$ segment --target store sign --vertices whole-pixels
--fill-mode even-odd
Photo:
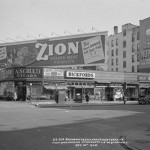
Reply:
[[[100,63],[104,63],[105,61],[105,55],[104,57],[105,52],[106,40],[105,42],[106,33],[105,33],[101,35],[98,33],[91,33],[91,34],[68,37],[62,37],[55,39],[43,39],[34,42],[11,45],[7,45],[2,47],[0,47],[0,56],[1,54],[0,63],[8,64],[7,65],[7,67],[18,66],[24,66],[28,65],[33,66],[55,66],[72,65],[83,64]]]
[[[17,78],[42,78],[42,68],[15,68],[14,71],[14,77]]]
[[[44,68],[44,76],[49,76],[47,77],[52,76],[64,76],[63,69],[56,69]]]
[[[91,79],[95,78],[95,73],[85,72],[78,72],[66,71],[66,77],[71,78],[93,78]]]
[[[5,69],[5,76],[7,79],[10,78],[14,78],[14,69],[12,68],[10,69]]]
[[[7,54],[6,47],[2,47],[1,49],[0,47],[0,60],[2,60],[6,58],[7,56]]]
[[[150,76],[146,75],[139,75],[138,78],[139,81],[150,81]]]

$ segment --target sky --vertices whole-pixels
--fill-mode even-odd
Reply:
[[[38,39],[48,37],[62,36],[66,35],[75,34],[80,34],[100,31],[108,31],[108,35],[113,34],[113,30],[114,26],[118,26],[119,32],[121,32],[121,28],[123,24],[130,23],[136,25],[140,25],[139,21],[144,19],[150,17],[150,0],[0,0],[0,43],[18,41],[26,39]]]

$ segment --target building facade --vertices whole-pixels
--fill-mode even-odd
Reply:
[[[109,71],[130,72],[138,72],[139,60],[138,54],[139,50],[139,40],[140,42],[139,35],[139,30],[140,30],[139,26],[134,25],[129,23],[122,26],[122,32],[119,32],[118,34],[118,28],[116,25],[114,28],[114,34],[109,36],[108,39],[108,69]]]
[[[126,93],[125,96],[131,99],[138,99],[139,83],[140,80],[140,88],[148,88],[149,84],[150,75],[145,73],[141,75],[135,73],[113,72],[93,70],[64,69],[60,69],[56,68],[56,69],[49,67],[31,67],[27,66],[25,67],[13,67],[4,69],[0,71],[0,99],[7,99],[12,96],[15,91],[19,101],[25,101],[29,98],[34,99],[44,98],[50,100],[54,100],[57,92],[60,100],[64,101],[66,97],[70,100],[75,100],[77,94],[82,96],[82,100],[85,99],[85,93],[89,93],[91,99],[104,100],[112,101],[120,99],[121,100],[125,89]],[[126,83],[126,87],[124,87],[124,83]]]
[[[142,20],[140,20],[140,38],[141,36],[140,41],[140,60],[139,71],[142,72],[150,72],[150,17]]]

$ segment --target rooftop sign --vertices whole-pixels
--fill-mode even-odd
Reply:
[[[81,35],[62,38],[54,39],[43,39],[36,41],[28,43],[15,44],[11,45],[0,46],[0,64],[1,64],[5,63],[7,67],[20,66],[51,66],[75,65],[80,64],[81,64],[104,63],[105,59],[105,49],[106,43],[105,38],[106,34],[104,32],[102,35],[99,33],[90,33],[92,34]]]

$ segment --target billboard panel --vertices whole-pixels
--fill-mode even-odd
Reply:
[[[140,21],[140,55],[139,70],[141,72],[150,72],[150,18],[146,18],[146,19]]]
[[[50,39],[42,39],[32,43],[24,43],[20,44],[8,45],[0,47],[0,50],[1,48],[3,56],[1,61],[0,59],[0,63],[6,63],[7,67],[18,66],[59,66],[70,65],[85,64],[100,63],[104,63],[105,59],[105,39],[106,33],[101,35],[102,34],[94,34],[90,34],[82,35],[56,38]],[[6,50],[7,57],[4,57],[4,52],[5,48]]]

